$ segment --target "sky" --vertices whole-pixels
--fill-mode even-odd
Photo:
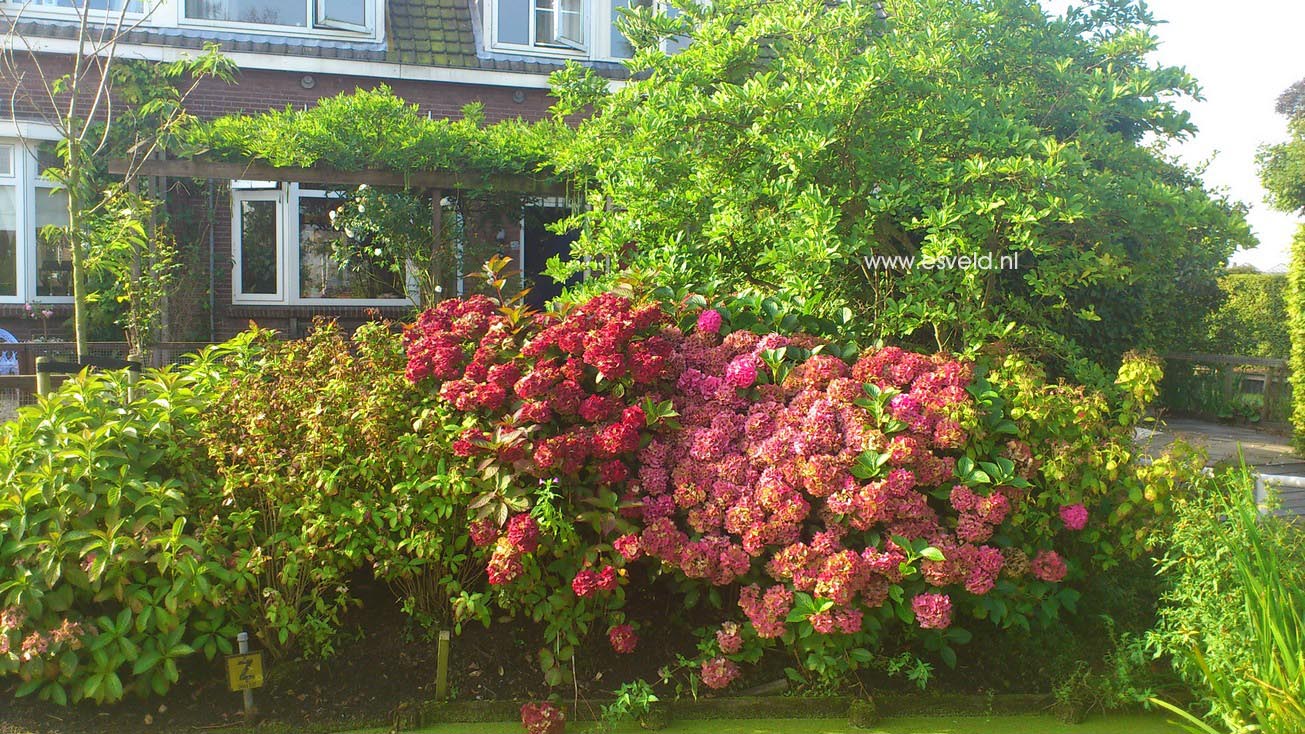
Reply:
[[[1305,77],[1305,3],[1301,0],[1238,0],[1234,2],[1207,0],[1149,0],[1148,5],[1156,19],[1166,21],[1155,30],[1161,44],[1155,56],[1156,62],[1183,67],[1200,81],[1205,101],[1184,103],[1200,132],[1174,150],[1192,166],[1210,162],[1204,177],[1208,186],[1226,191],[1229,196],[1250,206],[1248,221],[1261,242],[1257,249],[1237,252],[1231,262],[1252,265],[1262,270],[1283,270],[1289,258],[1290,243],[1299,220],[1267,206],[1254,164],[1259,145],[1287,139],[1286,120],[1273,111],[1277,96],[1291,84]],[[1056,13],[1066,6],[1066,0],[1042,0],[1045,8]]]

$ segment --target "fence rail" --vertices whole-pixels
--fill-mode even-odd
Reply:
[[[43,356],[59,362],[76,362],[76,345],[72,342],[20,342],[3,345],[4,351],[16,354],[19,374],[0,375],[0,421],[9,419],[18,408],[35,402],[37,393],[36,360]],[[144,357],[143,364],[150,367],[159,367],[190,362],[189,356],[209,345],[207,342],[167,342],[154,345]],[[125,360],[129,352],[129,345],[125,342],[93,342],[88,345],[87,357]],[[51,375],[52,387],[56,387],[67,378],[61,375]]]
[[[1161,404],[1171,411],[1229,422],[1270,423],[1287,423],[1291,410],[1291,388],[1287,360],[1233,355],[1181,353],[1165,355],[1165,373],[1161,388]]]

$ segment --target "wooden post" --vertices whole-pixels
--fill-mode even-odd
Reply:
[[[38,395],[48,395],[51,391],[51,377],[50,373],[40,369],[53,360],[47,356],[40,356],[35,358],[36,368],[36,382]]]
[[[136,390],[135,386],[139,379],[141,374],[140,370],[128,368],[127,373],[128,392],[127,395],[128,402],[134,402],[136,395]],[[144,364],[144,356],[138,353],[132,353],[127,356],[128,361],[136,362],[143,366]]]
[[[443,296],[442,292],[438,290],[441,286],[442,275],[439,260],[442,244],[442,208],[443,190],[434,188],[431,193],[432,201],[432,218],[431,222],[432,238],[431,260],[429,275],[431,282],[431,296],[436,300],[440,300]],[[428,307],[433,304],[421,304]]]
[[[436,687],[436,700],[441,701],[447,700],[449,691],[448,677],[450,639],[450,632],[446,630],[441,630],[438,637]]]

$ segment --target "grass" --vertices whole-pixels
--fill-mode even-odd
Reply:
[[[1017,716],[901,717],[888,720],[870,729],[854,729],[843,719],[817,719],[711,720],[679,721],[662,730],[666,734],[1177,734],[1179,730],[1160,715],[1124,715],[1093,717],[1081,724],[1062,724],[1050,716],[1021,715]],[[521,724],[514,723],[443,724],[418,730],[419,734],[522,734]],[[593,731],[593,725],[589,723],[568,726],[568,731],[577,734]],[[632,724],[618,728],[613,734],[632,734],[645,731]]]

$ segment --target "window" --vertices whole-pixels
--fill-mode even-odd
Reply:
[[[207,21],[224,24],[247,24],[251,26],[268,26],[341,30],[355,32],[369,32],[374,26],[375,3],[371,0],[184,0],[184,18],[193,21]]]
[[[616,24],[623,8],[652,6],[654,0],[484,0],[489,49],[510,53],[588,58],[598,60],[619,60],[633,55],[633,49]]]
[[[41,297],[72,297],[72,271],[71,248],[65,233],[54,231],[47,228],[65,226],[68,221],[68,198],[66,192],[54,191],[38,182],[34,198],[35,219],[33,236],[36,243],[36,296]]]
[[[25,9],[56,8],[80,10],[84,8],[93,11],[121,12],[125,9],[129,13],[143,13],[143,0],[92,0],[84,5],[82,0],[26,0]]]
[[[12,185],[0,185],[0,297],[16,298],[19,293],[18,285],[19,281],[18,242],[18,215],[16,187]]]
[[[588,20],[585,10],[585,0],[497,0],[497,40],[499,44],[529,48],[586,50],[586,28]]]
[[[331,213],[338,204],[339,197],[326,191],[302,189],[296,183],[271,190],[253,190],[233,181],[232,199],[233,299],[236,303],[406,305],[412,303],[405,277],[364,256],[365,248],[331,226]],[[348,267],[341,266],[342,256],[347,256]]]
[[[71,301],[71,249],[61,234],[45,231],[48,226],[66,226],[67,220],[67,195],[57,190],[53,182],[38,176],[41,166],[35,153],[15,142],[0,141],[0,302],[20,303],[37,299],[50,303]]]

